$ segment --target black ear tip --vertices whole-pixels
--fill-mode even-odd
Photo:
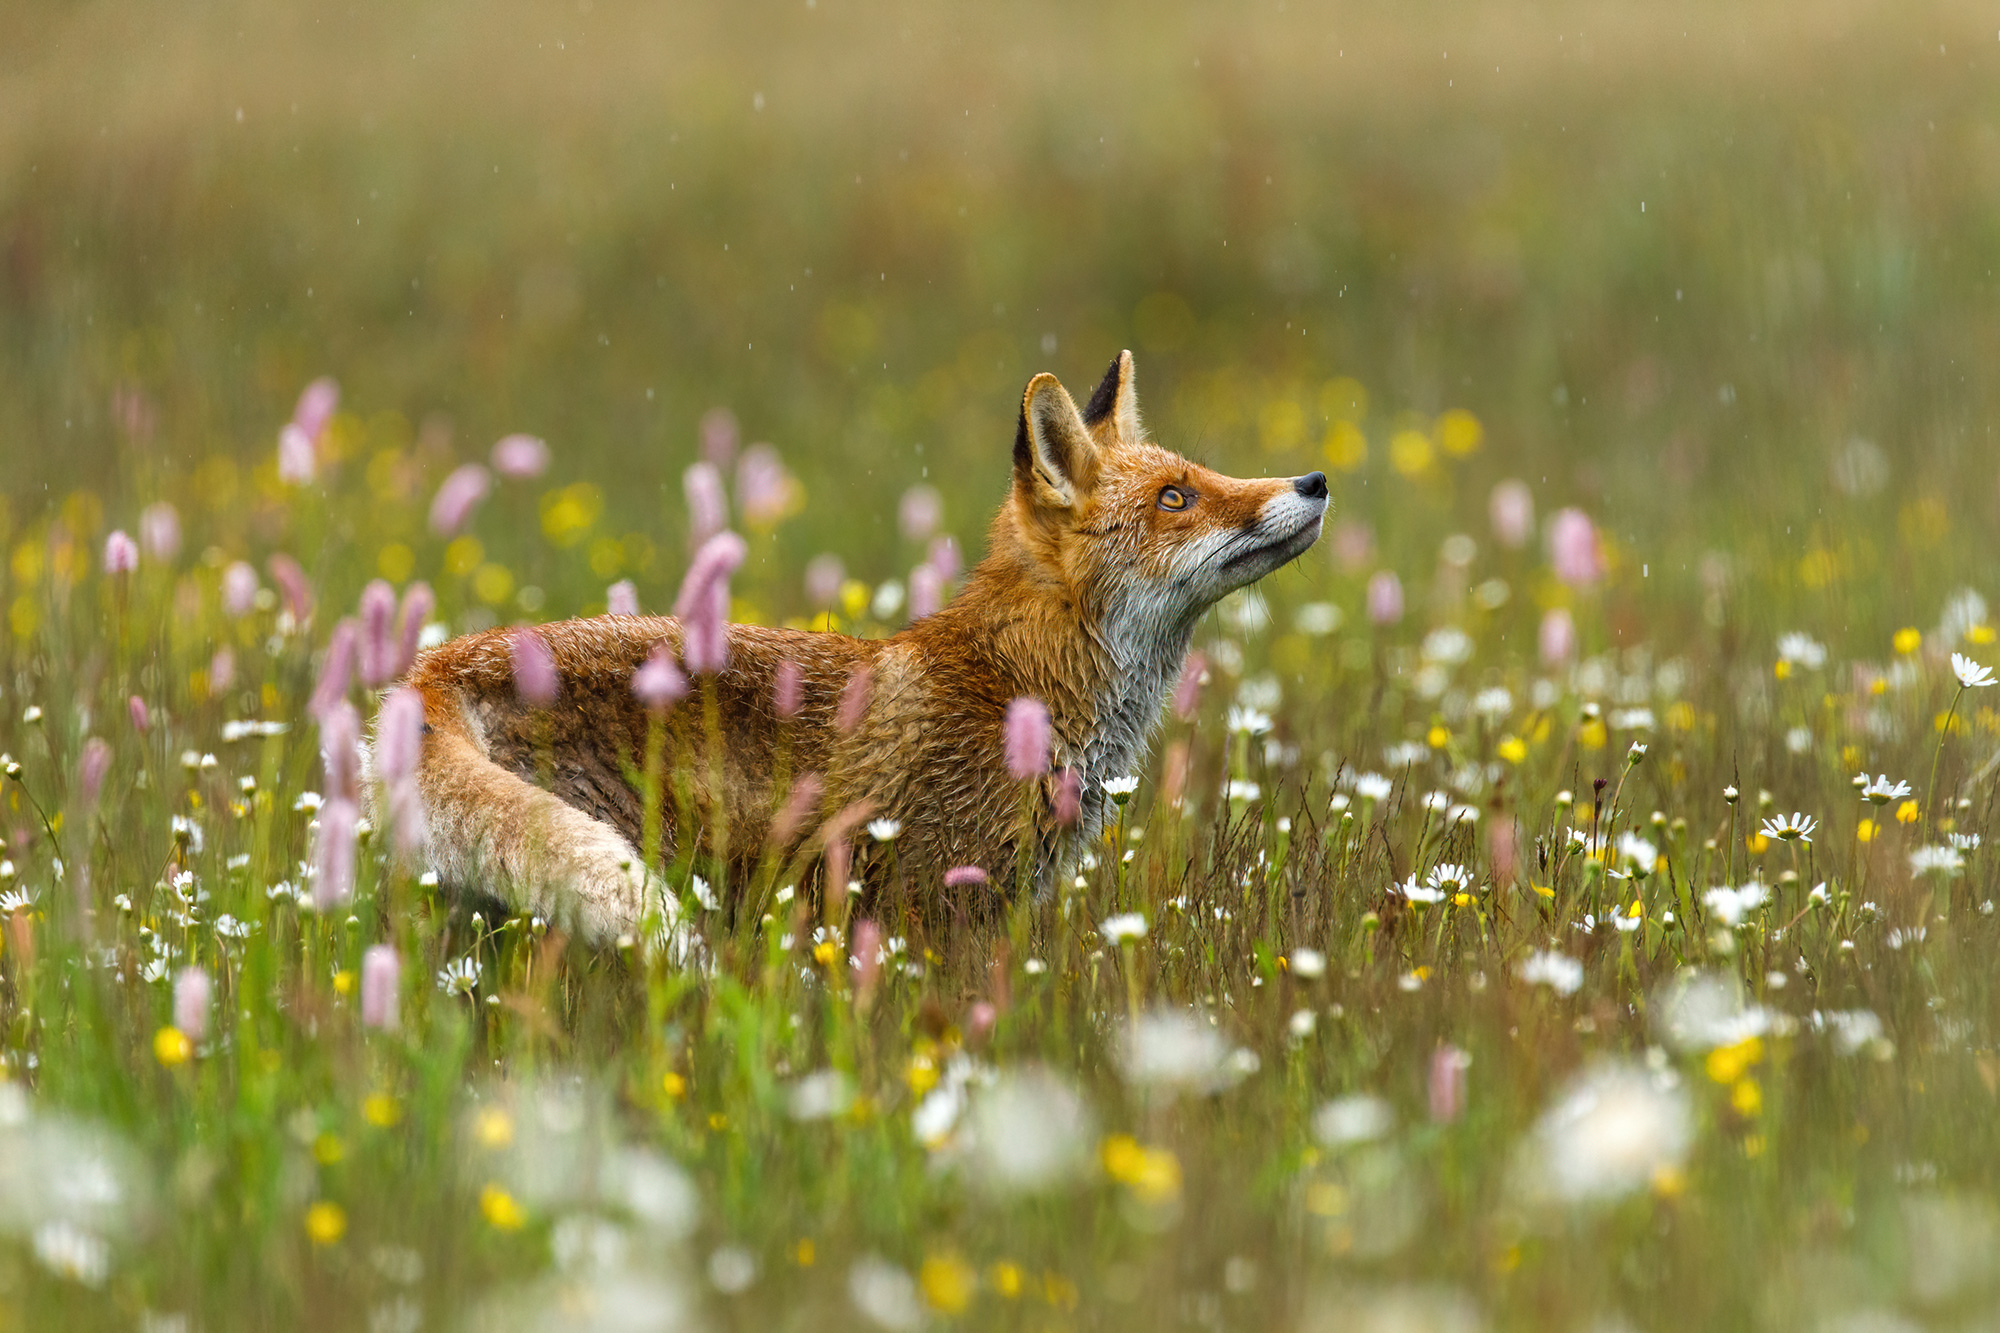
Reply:
[[[1109,416],[1115,407],[1125,368],[1129,362],[1130,352],[1121,351],[1112,361],[1085,408],[1083,413],[1085,424],[1094,427]]]

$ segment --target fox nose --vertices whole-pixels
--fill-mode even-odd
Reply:
[[[1321,471],[1314,471],[1304,476],[1295,478],[1293,484],[1296,492],[1306,497],[1314,499],[1324,499],[1328,494],[1328,486],[1325,474]]]

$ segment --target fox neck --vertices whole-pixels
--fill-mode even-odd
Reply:
[[[1098,595],[1072,588],[1017,552],[997,549],[973,571],[963,592],[933,618],[935,631],[951,634],[987,655],[1008,686],[1047,704],[1057,742],[1056,762],[1077,767],[1083,780],[1083,838],[1095,840],[1109,805],[1102,783],[1137,771],[1160,721],[1166,695],[1183,664],[1199,612],[1174,605],[1162,591],[1145,588]]]

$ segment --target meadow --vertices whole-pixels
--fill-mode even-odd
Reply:
[[[2000,1327],[2000,1064],[1992,823],[2000,764],[2000,450],[1994,449],[2000,44],[1986,12],[1964,4],[1102,7],[819,1],[694,9],[591,0],[323,7],[100,0],[0,13],[0,1328],[688,1329],[1967,1330]],[[748,542],[731,618],[888,635],[960,583],[1004,490],[1021,384],[1048,368],[1081,396],[1125,346],[1156,438],[1235,476],[1328,472],[1335,508],[1317,548],[1212,613],[1114,829],[1054,895],[979,910],[937,884],[827,900],[781,876],[738,885],[671,845],[657,867],[695,926],[698,963],[650,930],[592,949],[548,922],[441,895],[372,807],[327,718],[370,717],[417,644],[478,628],[673,604],[697,537],[722,522]]]

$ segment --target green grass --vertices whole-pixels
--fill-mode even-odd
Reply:
[[[31,905],[0,920],[0,1327],[194,1327],[788,1327],[1213,1328],[1986,1328],[2000,1310],[1992,849],[1919,875],[1909,853],[1992,828],[1998,710],[1951,677],[1951,651],[1995,665],[1993,549],[1994,39],[1985,14],[1953,7],[1479,11],[932,9],[834,4],[678,15],[631,5],[359,7],[334,15],[118,1],[0,18],[0,752],[0,853]],[[599,611],[615,578],[663,609],[687,565],[681,479],[711,406],[778,446],[803,503],[750,536],[735,614],[769,623],[807,619],[806,560],[831,551],[851,576],[840,622],[879,634],[869,599],[925,556],[896,526],[903,490],[928,481],[969,558],[1001,489],[1021,383],[1046,367],[1082,393],[1119,346],[1138,350],[1141,399],[1158,438],[1238,475],[1330,469],[1337,509],[1323,546],[1202,625],[1210,678],[1190,719],[1171,716],[1118,830],[1057,900],[959,912],[923,886],[846,906],[834,948],[813,901],[701,914],[712,970],[677,970],[642,944],[596,951],[443,901],[371,835],[352,904],[318,914],[271,890],[302,879],[322,761],[306,706],[331,629],[371,578],[429,582],[451,630]],[[438,483],[516,429],[552,442],[548,475],[501,483],[453,541],[425,521]],[[325,372],[344,386],[315,486],[280,482],[274,440],[303,384]],[[223,570],[285,552],[308,572],[314,612],[224,612]],[[1557,579],[1543,536],[1566,505],[1600,525],[1609,570],[1590,588]],[[181,549],[107,575],[105,538],[163,499],[179,511]],[[386,941],[402,956],[400,1028],[362,1027],[361,952]],[[214,978],[210,1032],[177,1062],[168,972],[192,963]],[[1540,522],[1519,550],[1492,533],[1487,497],[1508,476],[1530,483]],[[1598,1113],[1550,1142],[1539,1129],[1574,1085],[1605,1074]],[[1467,900],[1418,904],[1396,887],[1448,863],[1471,867]],[[846,945],[867,918],[903,947],[866,985]],[[1545,665],[1537,636],[1551,611],[1573,616],[1576,659]],[[1366,584],[1397,572],[1407,614],[1371,624]],[[1659,853],[1646,879],[1612,880],[1625,833]],[[102,794],[87,802],[78,771],[89,738],[110,745]],[[1521,976],[1545,952],[1578,964],[1572,992]],[[1820,821],[1808,845],[1754,836],[1792,810]],[[1915,789],[1879,809],[1856,796],[1859,769]],[[472,996],[445,994],[434,975],[467,956],[482,967]],[[1766,885],[1735,926],[1711,888]],[[1550,1155],[1600,1193],[1552,1199]],[[1451,410],[1481,423],[1475,448],[1444,450]],[[225,723],[261,717],[285,732],[225,741]],[[1119,944],[1101,926],[1130,912],[1147,932]]]

